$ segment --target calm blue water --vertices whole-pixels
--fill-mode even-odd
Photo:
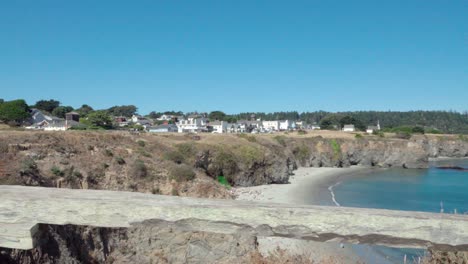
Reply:
[[[431,162],[431,168],[423,170],[413,169],[394,169],[378,170],[370,174],[360,176],[349,180],[345,180],[334,188],[336,199],[342,206],[376,208],[433,212],[440,212],[442,207],[445,213],[453,213],[455,209],[459,213],[468,213],[468,172],[464,171],[448,170],[435,169],[435,166],[455,166],[468,167],[468,159],[460,159],[458,160],[450,160]]]
[[[366,174],[346,179],[333,188],[337,202],[342,206],[390,209],[432,212],[441,212],[442,208],[445,213],[464,213],[468,214],[468,172],[436,169],[435,166],[458,166],[468,168],[468,159],[432,161],[429,169],[420,170],[416,169],[378,169]],[[409,260],[416,259],[426,253],[422,250],[406,249],[395,249],[378,246],[352,246],[370,263],[402,263],[403,256],[406,254]]]

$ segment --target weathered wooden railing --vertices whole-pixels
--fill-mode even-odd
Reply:
[[[89,190],[79,190],[33,187],[11,186],[0,186],[0,247],[22,249],[30,249],[35,247],[35,238],[38,224],[48,224],[61,225],[68,224],[101,227],[128,227],[135,223],[151,219],[180,223],[193,230],[221,233],[250,232],[260,236],[292,237],[318,241],[337,241],[386,245],[396,247],[432,248],[447,250],[468,250],[468,215],[460,215],[354,208],[257,203],[240,201],[186,198],[137,193]]]

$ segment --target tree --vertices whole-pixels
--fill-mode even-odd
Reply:
[[[97,128],[101,128],[108,129],[112,128],[112,120],[111,116],[106,112],[108,111],[100,110],[99,111],[95,111],[88,114],[87,118],[82,120],[82,122],[95,129]]]
[[[90,106],[86,104],[83,104],[80,108],[76,109],[76,113],[77,112],[79,113],[81,117],[85,117],[91,112],[95,110]]]
[[[334,126],[332,120],[328,119],[322,119],[320,123],[320,128],[324,130],[327,130],[334,129]]]
[[[229,115],[225,117],[224,120],[225,121],[229,123],[236,123],[238,120],[233,116]]]
[[[162,114],[158,112],[153,111],[149,113],[148,116],[148,117],[152,119],[156,119],[162,116]]]
[[[57,107],[52,111],[52,115],[57,117],[64,118],[65,118],[65,114],[70,112],[74,110],[73,107],[69,106],[60,106],[58,107]]]
[[[211,112],[208,116],[208,117],[211,121],[218,120],[225,120],[223,119],[227,116],[226,115],[224,112],[220,111],[215,111]]]
[[[132,115],[136,114],[137,110],[137,107],[133,105],[124,105],[120,106],[114,106],[112,107],[107,110],[110,115],[117,116],[131,117]]]
[[[4,122],[12,124],[13,123],[17,124],[21,123],[30,117],[29,108],[25,101],[21,99],[17,100],[16,100],[4,102],[0,104],[0,120]]]
[[[426,133],[425,132],[424,128],[419,126],[416,126],[412,128],[412,133],[422,134]]]
[[[41,100],[37,101],[34,107],[35,108],[51,113],[52,111],[60,105],[60,102],[56,100],[51,99],[49,100]]]

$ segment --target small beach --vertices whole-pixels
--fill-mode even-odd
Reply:
[[[333,205],[339,206],[339,201],[334,200],[333,195],[333,187],[340,183],[344,177],[350,177],[371,171],[373,169],[361,167],[353,167],[349,168],[300,168],[294,172],[294,175],[290,177],[289,184],[276,184],[237,188],[233,190],[237,200],[252,201],[258,201],[275,203],[298,204]],[[259,237],[258,241],[259,245],[259,249],[262,254],[267,254],[274,251],[277,248],[285,249],[292,254],[305,254],[309,256],[314,260],[325,260],[332,259],[341,263],[362,263],[363,261],[350,246],[332,242],[328,243],[324,243],[286,238],[263,238]],[[328,193],[323,191],[328,189]]]
[[[344,168],[300,168],[293,172],[295,174],[290,177],[289,184],[276,184],[237,188],[233,191],[237,200],[255,201],[259,201],[276,203],[299,204],[330,205],[334,205],[339,206],[339,201],[334,200],[333,191],[333,187],[341,183],[342,179],[351,177],[372,171],[374,169],[363,167],[354,166],[356,167]],[[323,191],[328,189],[329,193],[327,197],[323,197]]]

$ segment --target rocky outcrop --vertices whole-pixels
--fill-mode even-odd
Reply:
[[[140,191],[187,196],[220,197],[228,197],[227,193],[206,193],[205,189],[215,190],[217,186],[213,180],[224,175],[232,186],[247,186],[288,183],[289,177],[297,167],[348,167],[354,165],[376,167],[427,168],[429,158],[442,156],[447,157],[468,157],[468,142],[465,137],[453,136],[433,136],[415,135],[411,139],[383,138],[372,136],[331,138],[315,137],[299,137],[280,135],[271,136],[229,135],[205,135],[195,138],[177,134],[169,136],[135,135],[120,133],[40,133],[25,132],[12,134],[0,134],[0,164],[8,164],[8,170],[0,168],[0,184],[14,184],[44,186],[55,186],[63,188],[79,188]],[[183,181],[174,183],[170,171],[181,163],[190,166],[198,176],[196,181]]]
[[[296,161],[300,166],[311,167],[348,167],[352,165],[373,166],[386,168],[391,167],[414,168],[428,168],[428,155],[425,149],[425,146],[414,141],[402,140],[396,139],[392,140],[378,139],[358,139],[354,140],[336,139],[325,139],[317,136],[317,138],[299,139],[290,142],[290,147]]]
[[[192,232],[181,229],[177,224],[154,220],[150,220],[133,225],[128,228],[105,228],[69,225],[62,226],[52,225],[41,225],[40,229],[37,248],[29,250],[7,249],[0,249],[0,263],[11,264],[15,263],[36,264],[46,263],[50,264],[73,263],[248,263],[249,255],[256,251],[257,246],[256,237],[248,233],[228,234],[218,234],[203,232]]]

